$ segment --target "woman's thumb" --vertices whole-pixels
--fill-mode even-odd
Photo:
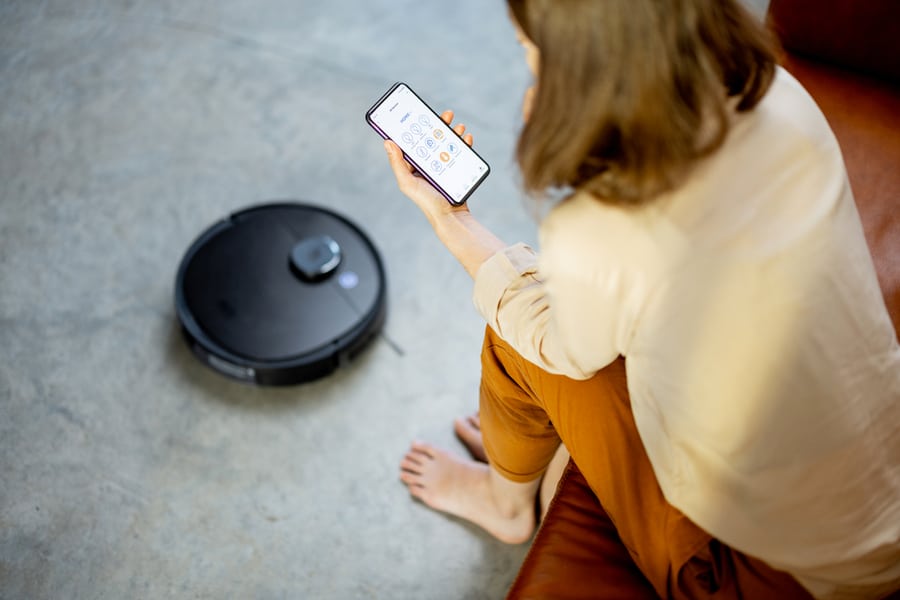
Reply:
[[[384,145],[385,150],[392,168],[397,172],[410,172],[410,167],[403,158],[402,150],[391,140],[385,140]]]

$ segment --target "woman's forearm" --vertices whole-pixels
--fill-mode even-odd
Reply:
[[[505,244],[471,215],[466,205],[453,206],[425,179],[414,174],[412,166],[404,160],[402,151],[394,142],[386,140],[384,146],[400,190],[417,204],[431,224],[439,238],[473,278],[482,264],[497,252],[505,248]],[[449,124],[452,119],[452,111],[445,111],[441,118]],[[459,135],[463,135],[465,130],[464,126],[458,125],[453,130]],[[464,140],[471,145],[472,140],[471,135],[465,135]]]
[[[467,211],[460,211],[442,215],[432,222],[435,232],[441,241],[460,262],[473,279],[478,270],[483,263],[497,252],[505,248],[506,244],[498,238]]]

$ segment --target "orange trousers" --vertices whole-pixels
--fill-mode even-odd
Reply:
[[[610,542],[624,546],[633,561],[661,598],[730,598],[804,599],[812,596],[789,575],[719,543],[665,500],[636,428],[627,389],[624,360],[620,358],[588,380],[580,381],[548,373],[522,357],[488,326],[482,353],[482,378],[480,394],[480,419],[486,453],[491,465],[506,478],[519,482],[532,481],[542,475],[560,443],[564,444],[619,535]],[[646,590],[613,589],[597,591],[597,598],[643,597]]]

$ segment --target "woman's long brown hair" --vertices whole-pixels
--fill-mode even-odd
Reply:
[[[677,186],[699,159],[719,149],[729,131],[728,98],[736,98],[737,111],[749,111],[759,102],[771,83],[775,67],[775,46],[766,29],[735,0],[507,0],[511,15],[524,33],[539,49],[538,84],[531,115],[518,140],[517,157],[526,190],[537,195],[553,188],[585,190],[604,201],[622,204],[639,204]]]

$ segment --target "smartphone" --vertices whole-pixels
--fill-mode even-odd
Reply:
[[[490,166],[458,135],[405,83],[397,82],[366,112],[366,120],[372,128],[384,138],[394,141],[402,150],[407,161],[453,205],[462,205],[490,173]]]

